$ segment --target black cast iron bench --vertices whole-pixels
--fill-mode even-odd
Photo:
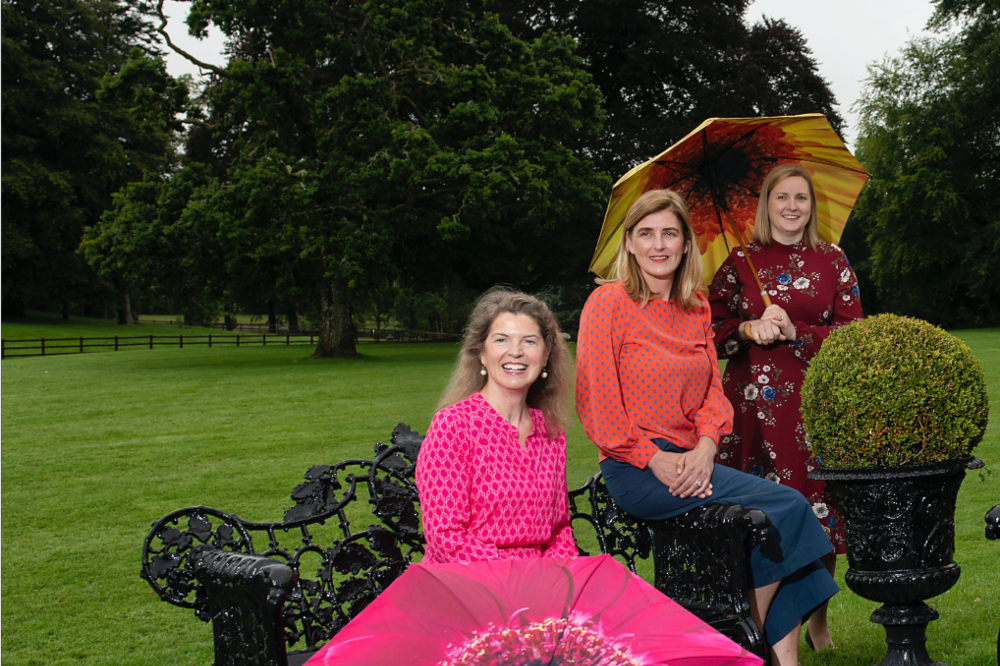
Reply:
[[[424,547],[414,473],[421,437],[402,423],[392,432],[392,445],[376,444],[374,460],[355,459],[310,468],[291,494],[295,503],[280,522],[255,523],[207,506],[179,509],[154,522],[143,546],[141,575],[164,601],[193,610],[200,619],[214,623],[215,666],[296,666],[303,663],[422,555]],[[617,508],[598,473],[569,494],[573,526],[581,556],[591,554],[590,547],[616,557],[635,572],[652,558],[654,586],[750,651],[763,655],[764,645],[760,630],[751,618],[745,587],[747,539],[763,544],[770,523],[762,511],[710,504],[668,521],[640,521]]]

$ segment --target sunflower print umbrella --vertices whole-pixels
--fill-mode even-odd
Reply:
[[[798,161],[812,176],[816,192],[820,238],[834,244],[839,241],[851,210],[869,176],[821,113],[792,116],[751,118],[709,119],[661,154],[629,171],[614,186],[590,270],[603,278],[610,275],[621,232],[621,225],[630,206],[644,192],[654,189],[671,189],[683,197],[689,209],[703,260],[704,276],[708,282],[734,247],[750,240],[756,214],[758,194],[764,178],[776,165]]]

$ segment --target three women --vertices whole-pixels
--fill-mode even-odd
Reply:
[[[750,551],[753,614],[772,647],[775,664],[796,664],[800,621],[839,590],[820,560],[832,549],[810,506],[799,492],[756,476],[713,464],[721,441],[732,433],[733,409],[722,390],[708,301],[701,295],[701,261],[686,208],[678,195],[660,190],[640,196],[625,218],[614,278],[593,291],[582,313],[577,354],[577,409],[587,434],[600,450],[601,470],[609,490],[621,508],[643,519],[666,519],[710,501],[763,509],[772,520],[772,539]],[[558,407],[567,387],[566,350],[550,312],[543,304],[523,294],[503,290],[488,292],[478,304],[467,328],[458,367],[422,446],[417,471],[427,544],[425,562],[576,556],[566,503],[565,442]],[[780,308],[762,314],[743,331],[761,344],[800,339],[788,313]],[[799,212],[794,204],[778,213],[789,225]],[[773,226],[779,235],[785,230],[781,221]]]

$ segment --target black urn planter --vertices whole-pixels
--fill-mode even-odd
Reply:
[[[826,482],[830,501],[843,517],[849,567],[844,579],[850,589],[864,598],[882,603],[872,614],[871,621],[883,625],[886,632],[887,654],[879,666],[948,666],[930,659],[926,649],[926,625],[939,617],[938,612],[923,602],[947,591],[959,580],[960,568],[953,560],[955,527],[954,516],[957,493],[967,470],[983,467],[982,461],[975,456],[933,464],[870,468],[818,468],[809,473],[809,478]]]

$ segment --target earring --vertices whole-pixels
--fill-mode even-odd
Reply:
[[[540,375],[542,379],[546,379],[548,376],[547,365],[546,368],[544,368]]]
[[[484,364],[482,367],[480,371],[480,375],[485,377],[488,374]]]

